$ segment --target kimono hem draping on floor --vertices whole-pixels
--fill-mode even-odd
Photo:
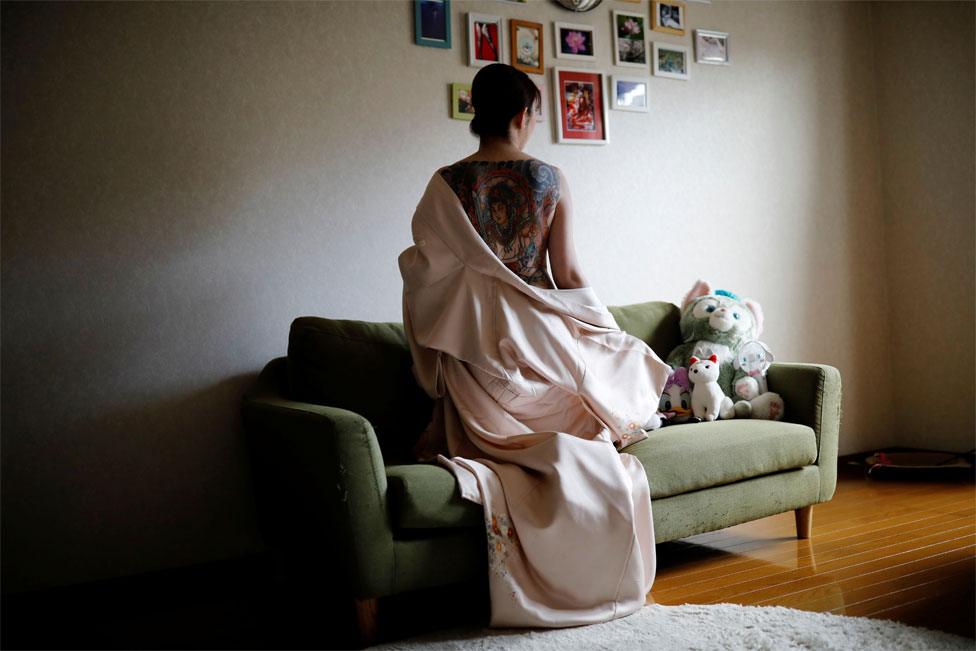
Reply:
[[[648,436],[642,426],[652,419],[670,370],[644,342],[622,331],[591,288],[545,289],[527,284],[500,261],[475,231],[453,189],[435,172],[415,212],[411,226],[413,242],[397,259],[403,280],[403,321],[417,381],[435,401],[434,416],[414,450],[418,460],[439,462],[455,474],[463,498],[483,505],[488,548],[491,626],[561,627],[601,622],[631,614],[643,606],[654,579],[656,563],[650,493],[644,469],[637,457],[618,450]]]

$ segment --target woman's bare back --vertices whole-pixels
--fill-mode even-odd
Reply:
[[[550,227],[560,198],[560,186],[558,169],[539,160],[527,157],[515,160],[480,160],[469,157],[438,170],[457,195],[472,225],[488,246],[510,270],[529,284],[549,289],[556,288],[547,268],[547,257]]]

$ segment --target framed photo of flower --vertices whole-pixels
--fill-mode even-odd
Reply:
[[[646,20],[642,14],[623,11],[613,10],[614,55],[615,65],[646,68],[648,62],[647,53]]]
[[[652,22],[652,27],[654,30],[678,35],[685,35],[685,22],[686,8],[684,3],[676,0],[652,0],[651,4]]]
[[[696,29],[694,35],[696,62],[701,63],[720,65],[731,65],[729,47],[729,33],[711,30]]]
[[[645,77],[630,77],[613,75],[610,82],[611,92],[611,109],[640,112],[648,112],[648,93],[649,79]]]
[[[514,19],[509,19],[510,28],[511,62],[512,66],[527,73],[535,73],[542,74],[544,70],[543,24]]]
[[[451,110],[453,119],[466,120],[471,121],[475,114],[475,110],[471,101],[471,83],[451,83]]]
[[[565,144],[608,144],[609,138],[603,73],[587,70],[553,67],[553,96],[554,114],[557,124],[557,142]]]
[[[557,59],[596,61],[595,36],[595,28],[589,25],[554,22],[554,33],[555,55]]]
[[[689,57],[688,47],[669,43],[655,42],[653,46],[653,71],[656,76],[687,80],[689,76]]]
[[[414,0],[415,28],[415,44],[425,46],[451,49],[451,0]]]
[[[467,29],[469,60],[469,66],[481,67],[495,63],[504,62],[504,33],[502,19],[497,16],[468,13]]]

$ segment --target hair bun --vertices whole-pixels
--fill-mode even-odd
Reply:
[[[507,137],[512,119],[526,109],[532,110],[535,103],[541,101],[541,94],[539,89],[527,74],[507,64],[495,63],[482,68],[475,76],[472,82],[471,101],[475,114],[470,125],[470,131],[475,135],[482,137],[489,135]]]

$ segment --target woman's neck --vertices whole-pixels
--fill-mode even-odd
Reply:
[[[497,139],[482,140],[477,152],[463,160],[497,160],[495,161],[528,159],[532,157],[527,155],[509,139]]]

